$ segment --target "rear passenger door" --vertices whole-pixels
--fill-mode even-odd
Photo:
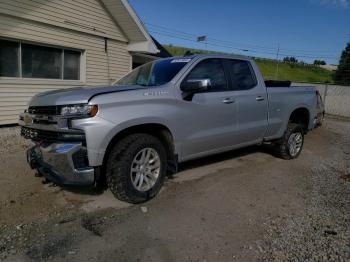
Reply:
[[[228,59],[225,61],[225,65],[230,74],[230,80],[231,88],[234,92],[234,95],[237,106],[237,139],[241,145],[241,143],[257,142],[263,139],[267,126],[267,113],[268,109],[266,88],[263,83],[259,83],[254,71],[252,64],[249,60],[232,59]]]

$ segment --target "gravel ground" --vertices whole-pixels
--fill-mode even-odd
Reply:
[[[331,146],[327,148],[327,158],[316,158],[318,165],[313,165],[308,174],[310,178],[307,186],[309,190],[305,192],[306,209],[299,214],[273,220],[268,223],[268,230],[265,241],[265,250],[264,259],[269,262],[272,258],[276,261],[286,260],[293,261],[350,261],[350,190],[348,177],[350,177],[350,139],[349,128],[345,128],[342,122],[332,121],[326,123],[326,128],[332,131]]]
[[[18,137],[18,128],[0,129],[0,165],[1,169],[0,198],[0,260],[11,261],[204,261],[350,261],[350,181],[346,179],[350,174],[350,122],[327,119],[324,126],[308,134],[302,154],[297,160],[285,161],[274,157],[268,147],[253,147],[182,164],[179,173],[167,181],[159,196],[143,205],[131,205],[116,201],[108,190],[97,191],[87,188],[63,188],[50,184],[43,184],[27,166],[23,148],[28,144]]]
[[[27,140],[21,138],[20,135],[20,128],[18,127],[8,127],[6,128],[0,128],[0,145],[1,143],[0,150],[0,154],[9,153],[11,153],[15,151],[18,151],[18,149],[22,149],[24,150],[29,144]]]

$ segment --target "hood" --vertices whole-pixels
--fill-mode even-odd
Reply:
[[[120,92],[142,89],[148,89],[148,87],[140,86],[137,85],[133,86],[119,86],[111,86],[89,87],[77,87],[57,90],[45,92],[35,95],[30,102],[28,106],[47,106],[58,105],[77,104],[81,104],[88,103],[91,98],[98,95],[102,94]]]

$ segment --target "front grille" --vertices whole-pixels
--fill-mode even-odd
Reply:
[[[24,127],[22,127],[21,130],[21,134],[24,138],[29,139],[36,141],[76,141],[85,142],[85,138],[84,134],[68,137],[67,137],[63,135],[68,134],[70,133],[65,133],[53,131],[42,130]]]
[[[53,117],[46,119],[41,119],[33,118],[33,124],[49,125],[56,124],[57,124],[57,121],[55,121],[51,118]]]
[[[28,109],[28,113],[38,115],[57,115],[61,112],[59,112],[59,107],[57,106],[30,106]]]
[[[59,134],[58,132],[42,130],[35,129],[23,127],[21,129],[21,134],[24,138],[29,139],[36,140],[34,141],[43,140],[58,140],[59,138]]]

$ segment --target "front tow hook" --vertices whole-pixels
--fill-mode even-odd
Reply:
[[[35,151],[34,149],[29,149],[27,152],[27,161],[29,165],[31,168],[32,169],[37,169],[39,167],[39,163],[40,157]]]

